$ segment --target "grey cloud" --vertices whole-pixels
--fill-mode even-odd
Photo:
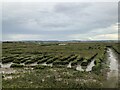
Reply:
[[[46,39],[46,40],[55,38],[58,39],[63,39],[64,41],[63,37],[66,39],[71,39],[66,36],[69,36],[73,34],[85,34],[89,37],[91,37],[91,35],[96,35],[110,33],[118,33],[113,31],[109,29],[110,30],[109,32],[107,31],[110,26],[116,23],[117,23],[117,3],[112,3],[108,2],[106,3],[8,3],[4,3],[3,8],[3,35],[10,34],[8,35],[19,34],[23,34],[27,35],[32,34],[37,35],[35,34],[44,35]],[[107,29],[101,33],[98,31],[99,32],[95,31],[102,28]]]
[[[68,5],[64,4],[61,4],[55,7],[59,7],[55,9],[57,10],[56,11],[59,13],[61,13],[65,14],[65,15],[70,17],[72,21],[76,24],[76,22],[78,23],[86,26],[86,24],[90,26],[91,24],[91,28],[89,29],[94,28],[96,28],[103,27],[111,25],[111,23],[113,23],[117,22],[117,7],[116,3],[110,3],[106,2],[108,3],[88,3],[90,4],[86,3],[80,3],[76,5],[72,4],[73,5],[69,4],[71,5],[67,4]]]

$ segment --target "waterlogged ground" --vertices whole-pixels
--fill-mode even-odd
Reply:
[[[92,72],[91,73],[92,68],[94,65],[94,58],[92,61],[86,68],[87,69],[83,69],[79,63],[76,67],[75,69],[71,68],[71,64],[70,62],[67,66],[67,68],[63,67],[52,67],[52,64],[48,65],[45,63],[43,63],[41,64],[47,67],[43,69],[25,68],[18,69],[16,68],[10,68],[11,63],[9,63],[4,65],[3,64],[1,69],[0,67],[0,72],[4,73],[3,74],[3,88],[13,88],[13,87],[17,88],[21,87],[24,88],[28,87],[35,88],[44,88],[44,87],[48,88],[52,87],[57,88],[61,87],[74,88],[84,88],[90,87],[95,88],[101,88],[105,87],[114,88],[118,87],[118,60],[117,56],[113,50],[109,48],[108,47],[107,55],[108,53],[108,58],[107,56],[108,62],[109,70],[107,74],[107,78],[101,73],[98,75]],[[32,66],[33,66],[37,64],[35,63],[31,64],[29,65]],[[48,67],[49,66],[51,67]]]
[[[81,88],[81,90],[84,90],[84,88],[102,88],[106,87],[113,88],[117,87],[118,75],[118,59],[114,50],[109,48],[107,51],[107,55],[105,52],[107,48],[105,44],[100,44],[102,43],[96,44],[73,44],[62,46],[55,45],[47,46],[40,45],[34,44],[27,44],[27,45],[24,43],[20,44],[16,43],[9,43],[11,44],[5,43],[5,44],[3,48],[3,61],[9,60],[13,59],[15,60],[10,62],[12,63],[1,64],[0,62],[0,64],[2,68],[0,68],[0,72],[4,74],[2,75],[3,81],[3,88],[53,88],[61,88],[59,87],[68,88]],[[27,60],[24,62],[20,62],[21,65],[24,65],[24,67],[15,68],[10,68],[10,66],[14,63],[18,61],[16,60]],[[57,66],[54,62],[56,62],[54,61],[47,64],[48,61],[53,60],[56,58],[58,58],[56,61],[67,61],[68,63],[64,65],[61,64]],[[84,62],[94,55],[96,55],[94,54],[98,53],[98,55],[91,59],[91,61],[84,66],[83,62]],[[105,57],[107,59],[102,59],[103,61],[98,62],[99,60],[97,59],[101,58],[101,54],[103,57],[103,54],[109,56]],[[46,56],[48,60],[41,63],[38,63],[38,61],[43,60]],[[37,66],[35,65],[46,66],[43,68],[38,68],[40,69],[34,68]],[[94,71],[93,67],[97,67],[98,64],[102,65]],[[83,60],[76,63],[77,60],[80,60],[81,57],[85,58]],[[31,61],[35,61],[34,62],[26,64],[26,62],[31,60]],[[64,59],[61,58],[65,58],[68,57],[70,58],[64,60]],[[44,57],[43,59],[39,59],[40,57]],[[33,48],[34,47],[33,51],[29,51]],[[47,53],[54,53],[52,54],[45,54]],[[18,51],[17,48],[21,48]],[[94,62],[97,61],[97,65],[96,63]]]

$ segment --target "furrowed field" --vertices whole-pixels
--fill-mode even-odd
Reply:
[[[80,89],[89,88],[103,88],[107,86],[105,83],[107,79],[107,72],[109,72],[109,66],[107,58],[107,52],[108,48],[110,48],[115,51],[113,52],[119,55],[120,52],[118,48],[118,43],[99,42],[95,42],[89,43],[88,42],[70,43],[66,42],[62,43],[52,43],[24,42],[6,42],[2,43],[2,60],[1,67],[3,82],[2,80],[3,88],[55,88],[82,88]]]

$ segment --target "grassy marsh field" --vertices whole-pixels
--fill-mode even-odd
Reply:
[[[73,43],[69,42],[51,43],[25,42],[3,42],[2,47],[2,58],[1,68],[0,68],[3,73],[2,75],[3,81],[2,80],[3,88],[55,88],[80,88],[84,90],[84,88],[102,88],[107,87],[108,84],[105,84],[105,83],[107,79],[107,72],[109,72],[109,66],[107,56],[108,52],[107,54],[108,47],[112,49],[116,55],[119,55],[118,43],[108,42],[77,42]],[[118,87],[118,83],[114,84],[114,88]]]

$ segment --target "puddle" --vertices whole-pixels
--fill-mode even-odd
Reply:
[[[45,62],[40,65],[42,65],[47,66],[46,62]]]
[[[10,67],[13,63],[11,61],[10,63],[2,64],[1,65],[2,68],[10,68]]]
[[[20,63],[20,65],[24,65],[25,67],[25,64],[24,63]]]
[[[10,68],[0,68],[0,73],[5,74],[11,74],[16,72],[14,69]]]
[[[52,67],[53,66],[52,62],[51,64],[48,64],[46,65]]]
[[[84,71],[84,69],[82,69],[81,65],[77,65],[76,70],[80,71]]]
[[[46,64],[46,62],[43,63],[39,65],[50,66],[52,67],[53,66],[52,62],[51,64]]]
[[[38,65],[36,61],[35,63],[25,65],[26,66],[34,66]],[[24,63],[22,64],[24,65]]]
[[[9,63],[4,64],[0,63],[1,67],[0,69],[0,73],[5,74],[10,74],[15,73],[15,70],[12,70],[14,69],[9,67],[14,63],[11,62]]]
[[[90,63],[90,65],[89,63],[86,69],[87,73],[89,71],[92,71],[92,67],[95,66],[94,61],[96,60],[92,60]]]
[[[71,68],[71,63],[70,61],[67,67],[67,68]]]
[[[52,66],[54,64],[50,63],[52,64],[46,64],[46,62],[39,64],[38,65],[36,61],[35,63],[25,65],[26,66],[32,66],[41,65],[48,66]],[[24,65],[24,63],[22,64]]]

